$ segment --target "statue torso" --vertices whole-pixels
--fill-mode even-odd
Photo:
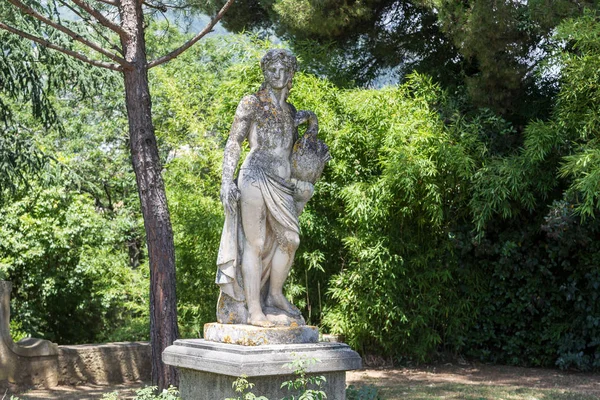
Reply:
[[[248,169],[260,168],[267,173],[289,180],[291,174],[290,161],[292,150],[297,134],[294,120],[295,108],[286,102],[281,106],[273,101],[267,90],[262,90],[254,95],[257,100],[252,106],[252,122],[248,136],[248,141],[250,145],[250,151],[241,168]]]

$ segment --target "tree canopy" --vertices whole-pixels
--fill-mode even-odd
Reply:
[[[450,89],[463,86],[475,106],[490,108],[520,124],[540,112],[547,111],[549,104],[545,99],[552,86],[539,79],[539,68],[546,55],[554,50],[556,43],[552,39],[552,34],[559,23],[567,18],[581,15],[585,7],[596,7],[594,2],[573,2],[568,0],[500,1],[492,3],[480,0],[460,1],[412,0],[375,0],[359,2],[344,0],[312,1],[271,0],[242,2],[235,4],[224,20],[225,26],[233,31],[252,30],[271,30],[289,42],[301,56],[307,69],[326,76],[344,87],[354,82],[361,85],[403,80],[413,71],[426,74]],[[215,0],[202,7],[206,10],[212,10],[223,1]]]

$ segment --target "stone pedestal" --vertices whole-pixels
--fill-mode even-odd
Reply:
[[[232,390],[232,384],[239,376],[246,375],[248,381],[255,384],[252,393],[264,396],[271,400],[278,400],[291,394],[287,389],[281,389],[281,383],[298,378],[287,365],[298,359],[319,360],[313,364],[307,365],[307,373],[311,375],[324,376],[327,383],[321,388],[326,392],[328,400],[345,400],[345,371],[361,368],[361,358],[346,344],[325,342],[297,344],[270,344],[254,346],[212,342],[202,339],[177,340],[163,352],[163,362],[176,367],[180,370],[180,392],[183,400],[222,400],[230,397],[235,399],[238,395]]]
[[[214,323],[207,323],[204,327],[204,337],[205,341],[249,346],[255,346],[273,344],[290,344],[317,343],[319,334],[318,329],[314,326],[298,326],[266,328],[249,325],[238,325]]]

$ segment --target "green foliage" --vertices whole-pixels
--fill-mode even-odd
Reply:
[[[567,21],[560,26],[558,38],[567,41],[569,45],[568,50],[564,52],[561,60],[564,66],[562,85],[557,101],[555,121],[562,140],[569,140],[569,154],[564,158],[560,170],[560,175],[572,181],[567,194],[576,199],[577,211],[584,216],[593,216],[600,206],[598,191],[600,183],[600,166],[598,156],[599,145],[597,135],[600,124],[597,108],[600,103],[600,91],[598,85],[600,62],[600,24],[598,14],[589,10],[582,18]]]
[[[13,179],[15,190],[0,207],[3,223],[0,229],[0,276],[13,282],[12,308],[14,320],[26,334],[56,341],[60,344],[142,339],[148,337],[147,274],[143,258],[141,221],[134,178],[127,153],[121,108],[124,103],[118,94],[119,82],[113,79],[105,79],[93,92],[84,93],[85,87],[80,85],[71,88],[59,98],[50,97],[52,109],[63,124],[59,127],[45,128],[23,110],[12,112],[12,124],[16,137],[2,135],[10,150],[8,154],[17,158],[19,179]],[[24,167],[23,161],[31,156],[41,161],[33,168]]]
[[[325,76],[339,86],[350,87],[356,84],[363,85],[374,82],[384,83],[397,80],[398,76],[415,69],[422,73],[429,73],[451,82],[458,71],[459,60],[452,45],[440,31],[435,13],[424,7],[417,1],[373,1],[357,3],[350,1],[319,1],[305,0],[299,1],[278,0],[269,2],[253,1],[234,4],[224,18],[224,25],[227,29],[238,32],[251,30],[273,32],[285,39],[302,58],[303,70]],[[223,4],[221,0],[207,1],[200,7],[207,11],[215,8],[215,4]],[[438,73],[441,62],[445,64],[446,73]],[[428,38],[425,47],[422,38]]]
[[[175,244],[177,259],[177,276],[180,330],[183,337],[189,336],[198,337],[202,335],[204,323],[215,320],[215,306],[218,294],[218,287],[214,284],[215,274],[215,266],[223,220],[221,203],[215,194],[219,192],[220,177],[215,174],[219,167],[215,161],[216,152],[205,152],[198,148],[188,153],[178,156],[169,163],[165,176],[171,214],[175,235]]]
[[[561,88],[550,121],[533,121],[526,128],[523,148],[507,157],[493,159],[475,175],[475,194],[470,204],[480,235],[470,244],[467,235],[457,243],[473,262],[472,268],[478,268],[491,278],[480,287],[479,302],[480,318],[467,336],[467,352],[482,359],[504,363],[548,366],[555,364],[562,368],[597,369],[599,365],[597,297],[599,248],[593,239],[598,233],[598,170],[596,137],[597,109],[600,99],[597,95],[598,45],[597,41],[598,19],[595,13],[588,12],[581,18],[567,21],[560,26],[557,37],[568,44],[559,58],[562,65]]]
[[[269,400],[263,396],[257,396],[251,391],[255,384],[248,381],[247,376],[243,375],[235,380],[232,384],[234,391],[240,395],[236,398],[228,398],[224,400]]]
[[[430,76],[450,90],[467,91],[471,106],[490,108],[523,127],[529,119],[548,115],[556,81],[539,72],[557,44],[551,37],[557,26],[565,19],[581,15],[585,7],[598,8],[597,2],[589,1],[574,2],[567,0],[500,1],[491,6],[486,0],[451,1],[433,0],[379,0],[360,2],[341,0],[274,0],[266,2],[255,0],[234,4],[224,18],[226,28],[237,32],[250,30],[274,32],[289,42],[297,54],[301,55],[306,70],[326,77],[340,87],[375,85],[379,86],[405,80],[413,71]],[[223,0],[212,0],[199,7],[211,12]]]
[[[476,155],[482,146],[470,138],[461,142],[455,135],[461,130],[445,128],[437,109],[448,107],[443,92],[427,78],[415,74],[406,85],[393,89],[344,93],[342,103],[346,108],[347,121],[340,132],[329,141],[333,156],[331,181],[338,183],[339,197],[344,209],[339,219],[344,231],[345,264],[342,271],[332,277],[329,293],[337,304],[325,315],[324,323],[335,333],[343,333],[351,345],[366,351],[381,351],[401,357],[427,358],[448,334],[461,330],[473,318],[473,311],[466,298],[461,298],[461,288],[456,283],[461,279],[467,279],[452,256],[452,246],[448,240],[453,225],[468,217],[461,209],[468,198],[468,179],[478,162]]]
[[[21,323],[15,320],[11,319],[9,327],[12,340],[15,342],[17,342],[24,338],[28,336],[26,332],[23,330],[22,325]]]
[[[573,205],[565,201],[556,201],[546,215],[539,231],[534,223],[524,224],[517,221],[502,224],[494,229],[488,229],[486,238],[473,245],[467,245],[477,265],[490,279],[481,283],[481,290],[478,297],[480,316],[477,322],[467,336],[465,348],[468,354],[489,361],[518,365],[550,366],[556,364],[563,368],[594,369],[598,367],[598,314],[596,286],[600,286],[598,262],[600,248],[590,239],[598,233],[598,222],[584,224],[573,212]]]
[[[426,74],[410,74],[403,85],[376,90],[340,89],[327,80],[298,71],[289,100],[299,109],[315,110],[320,120],[320,134],[333,156],[301,218],[301,245],[285,292],[301,308],[308,321],[345,338],[362,353],[381,353],[398,360],[427,360],[441,348],[470,355],[486,361],[583,369],[600,368],[598,290],[600,283],[598,236],[600,157],[598,142],[599,27],[597,14],[587,10],[584,16],[561,24],[552,42],[565,44],[556,48],[550,66],[560,71],[560,84],[552,113],[543,112],[519,127],[490,109],[472,110],[473,88],[448,92]],[[15,282],[15,319],[23,332],[64,342],[139,338],[147,334],[147,275],[135,185],[126,149],[121,101],[108,80],[105,92],[93,98],[95,106],[68,96],[54,105],[66,129],[22,137],[36,150],[54,155],[56,168],[42,174],[23,168],[24,183],[0,209],[0,275]],[[151,71],[153,103],[176,244],[180,322],[184,336],[201,336],[203,323],[212,321],[218,289],[214,284],[215,262],[223,219],[219,195],[222,150],[240,97],[257,90],[262,80],[258,60],[271,43],[234,35],[205,40],[172,62]],[[494,17],[477,2],[431,4],[439,4],[439,21],[464,20],[467,30],[454,32],[455,24],[443,27],[461,43],[460,50],[471,59],[495,56],[504,36],[521,44],[512,54],[501,54],[497,69],[530,47],[531,42],[574,11],[566,5],[543,12],[542,2],[527,2],[512,10],[500,7],[497,15],[512,22],[496,33],[474,29]],[[503,80],[510,92],[518,81],[492,70],[486,78],[482,70],[494,67],[488,58],[482,63],[477,85],[499,98],[489,100],[497,105],[513,97],[487,83]],[[179,33],[160,24],[149,27],[149,51],[166,48]],[[345,13],[356,23],[361,10],[341,7],[332,14]],[[289,384],[302,386],[315,377],[306,376]],[[38,126],[26,117],[21,117],[22,126]],[[490,36],[496,50],[483,48]]]
[[[3,44],[3,50],[0,56],[0,202],[6,199],[5,189],[14,192],[26,185],[34,173],[44,169],[52,156],[40,149],[35,137],[43,135],[43,131],[52,128],[62,131],[66,127],[57,108],[56,96],[68,97],[75,94],[77,102],[88,95],[102,89],[105,84],[115,78],[110,73],[82,63],[56,51],[45,48],[4,30],[0,30],[0,40]],[[64,48],[73,49],[73,41],[56,34],[56,31],[37,20],[24,15],[15,7],[8,5],[0,10],[0,20],[14,27],[49,39]],[[38,11],[55,14],[53,2],[29,2]]]
[[[7,200],[10,194],[15,194],[20,187],[26,187],[28,183],[28,177],[42,169],[46,161],[44,156],[35,145],[29,134],[25,135],[17,129],[5,129],[0,136],[0,204]]]
[[[32,336],[46,338],[63,344],[99,341],[103,333],[114,329],[115,325],[139,311],[145,301],[144,278],[142,271],[129,268],[127,253],[124,248],[123,238],[126,230],[130,228],[129,221],[121,216],[109,221],[96,211],[89,196],[75,194],[59,188],[39,190],[35,196],[25,198],[0,209],[3,225],[0,231],[0,266],[14,286],[12,298],[14,317],[21,325],[23,330]]]
[[[311,375],[307,373],[307,369],[311,366],[319,362],[319,360],[312,358],[297,357],[290,363],[285,365],[284,367],[294,370],[295,379],[286,381],[281,384],[281,388],[286,388],[291,394],[282,400],[322,400],[327,398],[326,393],[320,389],[326,381],[324,376]]]

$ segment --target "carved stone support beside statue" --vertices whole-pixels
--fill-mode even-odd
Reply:
[[[58,385],[58,346],[46,340],[31,338],[26,338],[14,344],[10,331],[10,296],[12,289],[12,284],[7,281],[0,281],[0,387],[9,385],[24,386],[35,386],[52,387]]]

